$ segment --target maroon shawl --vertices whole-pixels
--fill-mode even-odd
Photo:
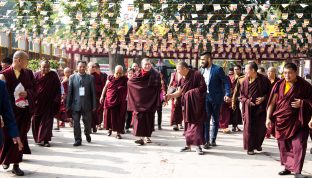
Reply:
[[[133,77],[128,82],[128,110],[130,111],[143,112],[155,112],[160,104],[160,90],[161,86],[160,75],[158,72],[153,69],[150,69],[152,70],[143,75],[143,73],[141,72],[135,73]]]
[[[105,85],[107,80],[107,76],[106,74],[102,74],[92,73],[92,74],[94,78],[95,89],[97,98],[98,100],[101,97],[102,91]]]
[[[125,76],[123,76],[116,80],[114,76],[112,75],[108,77],[108,80],[109,82],[107,86],[106,95],[104,103],[104,107],[105,109],[113,107],[126,102],[127,90],[127,82],[128,78]]]
[[[184,108],[183,117],[185,122],[190,123],[204,123],[206,119],[205,104],[205,96],[207,88],[206,84],[205,83],[204,78],[198,71],[190,70],[189,71],[189,72],[185,78],[181,80],[182,96],[182,105]]]
[[[297,80],[291,89],[284,96],[284,92],[286,81],[283,79],[277,82],[273,88],[268,103],[272,100],[274,94],[277,94],[276,105],[275,109],[273,113],[272,118],[275,128],[273,131],[275,131],[275,137],[280,140],[288,139],[294,136],[300,128],[307,128],[309,122],[311,118],[312,110],[312,86],[302,78],[298,76]],[[303,100],[300,108],[295,108],[291,107],[291,102],[293,102],[295,98]]]
[[[35,75],[35,90],[36,94],[35,99],[35,113],[41,115],[47,112],[47,110],[52,110],[53,115],[56,115],[60,108],[61,100],[61,84],[58,76],[56,72],[52,71],[48,73],[44,76],[43,77],[42,72],[36,72]]]

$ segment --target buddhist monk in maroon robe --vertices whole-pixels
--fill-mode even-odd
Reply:
[[[153,69],[150,60],[145,58],[141,63],[142,69],[134,74],[133,78],[128,80],[128,110],[133,112],[133,134],[141,138],[134,142],[140,145],[144,145],[144,137],[146,137],[146,143],[151,143],[150,137],[154,129],[154,123],[155,113],[160,104],[160,90],[161,86],[160,75],[157,71]]]
[[[96,63],[90,62],[88,65],[88,71],[94,78],[94,82],[96,94],[96,100],[97,110],[92,112],[92,129],[95,134],[97,131],[97,126],[100,125],[103,119],[103,105],[100,104],[100,98],[107,79],[107,75],[105,74],[101,74],[100,71],[100,67],[98,63]]]
[[[230,133],[230,131],[228,127],[229,126],[232,115],[231,102],[223,102],[221,105],[220,111],[219,122],[219,128],[222,129],[223,133]],[[227,77],[231,85],[232,84],[231,80],[230,76],[233,76],[233,73],[232,73],[228,76]],[[232,85],[231,86],[231,94],[232,92],[232,87],[233,89]]]
[[[173,126],[173,130],[178,131],[179,129],[178,125],[181,125],[183,120],[182,111],[181,101],[181,97],[176,98],[172,99],[171,114],[170,121],[170,125]],[[176,72],[175,71],[172,75],[171,80],[169,86],[168,92],[169,94],[175,91],[178,87],[179,80],[181,79],[181,75],[180,75]]]
[[[53,121],[54,117],[60,109],[61,99],[61,85],[60,80],[56,72],[50,70],[50,65],[49,61],[42,61],[40,65],[41,66],[40,71],[35,73],[35,110],[32,121],[32,130],[34,139],[36,143],[42,146],[46,147],[50,147],[49,141],[51,141],[53,125]]]
[[[312,86],[302,78],[297,75],[297,66],[292,63],[286,63],[283,70],[285,79],[278,81],[273,88],[268,103],[266,125],[268,127],[275,127],[272,129],[279,146],[281,164],[285,166],[285,169],[278,174],[281,175],[286,175],[291,174],[291,172],[295,173],[295,177],[302,177],[301,173],[307,148],[307,143],[309,132],[309,128],[308,124],[311,119],[312,111]]]
[[[172,98],[176,98],[181,96],[183,118],[185,123],[185,130],[184,134],[186,139],[186,147],[182,148],[181,152],[191,151],[191,145],[197,146],[196,150],[199,155],[203,154],[201,147],[204,143],[204,122],[206,121],[205,100],[204,101],[207,88],[204,78],[200,73],[200,72],[189,69],[188,65],[184,62],[179,62],[177,65],[177,72],[181,74],[183,77],[181,80],[180,88],[175,93],[166,95],[166,101]]]
[[[239,106],[239,102],[238,99],[240,92],[240,87],[244,76],[241,71],[241,66],[239,65],[235,65],[234,68],[234,76],[232,80],[231,78],[231,91],[232,99],[231,103],[232,115],[231,119],[230,124],[232,124],[232,132],[234,132],[241,131],[238,126],[242,124],[242,115],[241,110]]]
[[[273,88],[273,87],[276,83],[276,82],[280,80],[277,76],[277,74],[276,76],[277,71],[275,67],[271,67],[269,69],[268,67],[267,75],[268,79],[269,79],[271,84],[271,88]],[[271,128],[267,128],[266,136],[264,137],[269,138],[270,138],[270,137],[272,133],[272,132]]]
[[[270,88],[270,82],[266,77],[261,74],[257,73],[257,64],[253,62],[250,63],[245,66],[246,78],[242,84],[240,95],[240,100],[242,103],[242,109],[244,124],[243,136],[244,144],[244,148],[247,152],[248,155],[253,155],[255,150],[262,151],[262,145],[266,132],[265,122],[266,114],[266,108],[267,100],[269,96]]]
[[[2,147],[0,151],[0,164],[2,164],[5,169],[8,169],[10,164],[14,164],[12,172],[17,175],[24,175],[24,173],[19,167],[19,163],[22,162],[23,153],[26,154],[30,154],[31,152],[29,147],[27,138],[27,134],[30,128],[31,118],[33,110],[34,84],[34,77],[32,71],[26,69],[28,62],[28,56],[26,52],[21,51],[17,51],[14,53],[12,66],[3,71],[0,75],[0,79],[6,81],[7,88],[9,93],[11,102],[17,125],[19,130],[20,136],[24,146],[24,150],[19,152],[17,145],[14,144],[10,136],[4,130],[4,142]],[[16,88],[21,82],[25,90],[18,93],[19,99],[24,99],[28,101],[28,105],[24,105],[24,107],[20,107],[16,106],[16,100],[15,102],[14,92]]]
[[[114,75],[109,76],[101,97],[100,101],[102,104],[104,99],[104,129],[109,130],[108,135],[109,137],[112,133],[112,131],[117,132],[116,138],[120,139],[122,138],[120,134],[124,132],[125,119],[126,115],[127,107],[127,103],[126,99],[127,95],[127,83],[128,77],[124,76],[123,67],[119,65],[115,67]]]

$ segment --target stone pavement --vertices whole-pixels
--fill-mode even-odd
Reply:
[[[164,114],[163,130],[154,132],[152,138],[153,143],[142,146],[138,146],[134,144],[135,138],[130,134],[124,134],[122,140],[116,140],[114,132],[111,137],[106,136],[107,131],[100,131],[96,134],[92,134],[92,141],[90,144],[83,140],[83,145],[79,147],[73,147],[73,135],[72,128],[65,128],[58,131],[53,131],[54,136],[52,140],[50,148],[46,148],[35,145],[31,133],[29,133],[29,139],[32,155],[24,155],[24,160],[20,167],[25,171],[25,177],[36,178],[56,178],[75,177],[87,178],[91,177],[98,178],[112,178],[127,177],[144,178],[157,177],[190,178],[194,177],[217,178],[281,178],[276,174],[284,168],[280,166],[276,140],[270,139],[266,139],[263,145],[263,152],[257,154],[253,156],[248,156],[242,147],[242,133],[228,134],[219,133],[217,142],[218,146],[205,151],[205,155],[197,155],[196,152],[182,153],[179,152],[180,148],[184,146],[184,138],[182,135],[182,131],[174,132],[169,125],[169,120],[170,112],[169,108],[164,108]],[[307,152],[303,173],[312,177],[312,155]],[[12,165],[8,171],[0,170],[0,177],[14,177],[10,170]],[[308,149],[312,147],[311,141],[308,142]],[[282,176],[283,178],[294,177],[295,176]]]

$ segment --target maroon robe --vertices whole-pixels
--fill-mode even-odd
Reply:
[[[161,82],[159,73],[153,69],[150,70],[152,71],[146,72],[141,71],[134,74],[133,78],[129,79],[128,84],[128,110],[133,112],[133,128],[134,126],[133,132],[135,136],[146,137],[150,137],[154,129],[154,123],[155,113],[160,104],[160,94]]]
[[[219,128],[223,129],[228,128],[231,118],[232,114],[231,103],[229,103],[223,102],[221,105],[220,111],[219,122]],[[227,77],[229,81],[229,82],[231,85],[231,89],[233,89],[232,82],[231,78],[229,77]]]
[[[127,103],[126,99],[127,95],[127,80],[128,80],[126,76],[120,77],[117,81],[113,75],[108,77],[109,82],[107,86],[106,91],[104,105],[104,128],[108,130],[111,129],[112,131],[116,131],[117,133],[121,133],[124,131],[125,119],[127,108]]]
[[[186,145],[191,146],[189,145],[194,145],[199,146],[204,144],[204,133],[203,129],[204,123],[207,119],[206,115],[205,106],[205,96],[207,88],[205,83],[204,78],[198,71],[190,70],[186,77],[181,79],[182,98],[181,99],[182,102],[183,118],[185,122],[185,130],[184,134],[186,139]]]
[[[281,164],[285,166],[286,169],[296,173],[301,173],[304,161],[306,151],[307,147],[307,141],[309,133],[308,122],[310,121],[312,113],[312,86],[302,78],[298,76],[296,81],[291,89],[284,95],[285,85],[286,81],[284,79],[277,82],[273,88],[269,100],[269,104],[274,94],[277,94],[276,100],[276,104],[275,109],[272,115],[273,130],[276,138],[278,142],[280,152]],[[300,99],[303,101],[300,108],[295,108],[291,107],[291,103],[296,99]]]
[[[18,146],[13,143],[12,138],[8,134],[8,132],[4,126],[4,130],[3,128],[4,140],[3,145],[0,151],[0,164],[5,164],[18,163],[22,161],[23,154],[30,154],[31,152],[29,147],[27,138],[27,134],[30,128],[31,121],[31,117],[33,110],[34,83],[34,77],[32,71],[27,69],[22,69],[19,78],[17,79],[14,72],[13,67],[10,67],[5,70],[1,72],[5,77],[8,90],[11,102],[17,125],[19,130],[21,140],[24,146],[23,152],[18,151]],[[16,86],[20,83],[23,85],[27,93],[27,99],[29,103],[29,106],[24,108],[20,108],[15,105],[14,91],[15,91]]]
[[[102,91],[106,83],[107,79],[107,74],[103,73],[99,74],[95,73],[92,73],[92,75],[94,78],[94,82],[96,94],[96,104],[97,108],[95,112],[94,110],[92,113],[92,128],[96,128],[96,126],[102,123],[103,119],[103,105],[101,105],[99,101],[102,93]]]
[[[32,121],[32,130],[34,139],[37,144],[44,141],[51,141],[53,125],[53,121],[54,117],[60,109],[61,99],[61,85],[60,80],[56,72],[51,71],[45,75],[42,75],[42,72],[35,72],[35,110]]]
[[[251,83],[249,83],[249,78],[245,79],[242,85],[240,92],[240,100],[242,103],[242,109],[244,124],[243,136],[244,144],[244,149],[250,151],[261,148],[266,132],[266,128],[265,124],[266,118],[266,106],[270,91],[271,90],[270,85],[270,81],[266,77],[261,74],[256,74],[259,76]],[[252,101],[255,105],[257,97],[265,97],[264,101],[259,105],[251,106]]]
[[[55,117],[57,119],[63,122],[70,122],[70,118],[72,117],[71,115],[71,111],[66,111],[66,99],[68,92],[68,84],[69,80],[65,81],[63,80],[61,83],[61,84],[63,87],[64,91],[64,95],[61,101],[60,111],[59,109],[59,111]]]
[[[183,118],[182,114],[181,97],[179,97],[175,99],[172,99],[171,115],[170,120],[170,124],[171,126],[174,125],[182,124]],[[179,81],[178,80],[177,74],[176,72],[173,74],[172,87],[177,88],[178,86]]]

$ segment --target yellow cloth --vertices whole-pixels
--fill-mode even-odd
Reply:
[[[14,70],[14,73],[17,79],[18,79],[20,75],[20,71],[16,70]]]
[[[291,89],[292,85],[291,83],[287,82],[286,82],[284,91],[284,95],[286,95],[289,90]]]

